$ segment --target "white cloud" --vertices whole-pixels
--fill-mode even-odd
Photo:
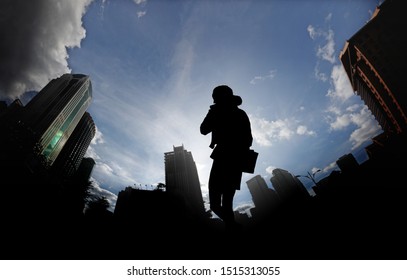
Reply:
[[[147,12],[145,11],[138,11],[137,13],[137,17],[140,18],[146,15]]]
[[[345,103],[348,100],[354,95],[346,74],[342,66],[337,65],[333,67],[331,76],[333,89],[329,89],[327,96],[330,97],[332,102],[339,101],[341,102],[335,105],[331,104],[326,111],[329,114],[325,117],[332,131],[337,131],[347,129],[351,124],[357,127],[350,135],[349,140],[352,144],[352,149],[355,149],[371,138],[376,133],[380,130],[380,127],[378,126],[371,113],[366,106],[359,104],[353,104],[345,108],[341,108]]]
[[[319,63],[317,63],[314,69],[314,75],[318,81],[319,80],[325,82],[328,80],[328,77],[326,73],[320,72],[319,65]]]
[[[263,118],[260,118],[250,115],[251,124],[253,137],[255,142],[261,146],[272,146],[273,142],[284,140],[290,140],[295,135],[315,135],[315,131],[309,130],[305,125],[297,125],[298,121],[286,119],[282,120],[282,119],[274,121],[269,121]]]
[[[63,74],[71,72],[67,62],[68,57],[67,48],[80,47],[81,40],[85,38],[86,32],[82,25],[82,17],[92,0],[65,1],[61,0],[42,0],[34,1],[14,0],[11,6],[8,1],[1,1],[0,10],[7,11],[0,27],[0,34],[2,38],[0,42],[0,62],[0,96],[12,99],[19,98],[25,91],[38,91],[52,79],[58,77]]]
[[[273,171],[273,170],[277,168],[276,166],[268,166],[266,169],[266,173],[270,174],[271,176]]]
[[[260,81],[269,80],[273,79],[275,77],[277,70],[270,70],[268,74],[261,76],[255,76],[250,82],[250,84],[254,84],[253,85]]]
[[[335,115],[339,115],[341,113],[341,109],[338,107],[334,105],[330,105],[325,111],[325,112],[334,114]]]
[[[308,25],[307,30],[311,39],[315,40],[318,35],[317,31],[315,29],[312,25]]]
[[[317,57],[318,57],[331,63],[335,63],[336,59],[334,55],[335,53],[335,43],[333,39],[334,38],[334,34],[332,30],[329,30],[328,33],[324,34],[325,36],[326,44],[321,47],[318,47],[317,52]]]
[[[286,120],[269,121],[263,118],[259,118],[251,116],[250,115],[252,132],[254,140],[257,143],[261,146],[271,146],[273,141],[277,141],[283,138],[288,139],[293,133],[288,127],[288,121]]]
[[[311,174],[313,174],[315,176],[318,172],[323,171],[321,169],[317,167],[313,167],[311,170]]]
[[[358,129],[352,132],[350,136],[350,140],[352,144],[352,150],[353,150],[359,147],[364,143],[369,140],[374,136],[380,133],[381,128],[367,107],[368,106],[363,106],[363,107],[358,114],[352,114],[351,117],[352,122],[358,126]]]
[[[147,0],[133,0],[133,1],[135,4],[140,6],[143,7],[147,4]],[[137,18],[140,18],[146,15],[147,11],[143,10],[144,11],[137,11]]]
[[[85,156],[86,157],[90,157],[95,160],[95,162],[101,159],[92,145],[90,145],[87,150]]]
[[[90,192],[91,196],[98,197],[105,197],[109,203],[109,210],[113,212],[116,205],[117,199],[117,195],[107,190],[100,187],[98,182],[93,178],[91,178],[93,188],[90,188]]]
[[[98,128],[96,125],[96,130],[95,135],[92,140],[87,150],[85,155],[86,157],[90,157],[95,160],[96,164],[101,160],[101,158],[97,152],[95,148],[98,145],[103,144],[105,143],[104,138],[102,133]]]
[[[356,104],[348,106],[345,110],[348,112],[355,112],[359,110],[360,109],[360,105],[359,104]]]
[[[249,202],[245,203],[243,203],[238,206],[234,208],[234,211],[238,211],[240,213],[245,213],[250,214],[250,211],[248,211],[252,208],[254,208],[254,204]]]
[[[332,88],[328,90],[327,96],[329,97],[343,102],[347,100],[354,95],[349,79],[342,65],[336,65],[332,68],[331,77],[332,82],[333,86],[333,90]]]
[[[328,173],[338,167],[337,166],[336,161],[335,160],[334,162],[332,162],[322,169],[323,173]]]
[[[99,144],[103,144],[105,142],[103,136],[102,132],[99,130],[97,126],[96,125],[96,130],[95,135],[91,142],[91,144],[95,145]]]
[[[330,124],[330,128],[333,130],[341,130],[347,127],[352,123],[352,119],[350,114],[344,114],[336,117],[334,121]]]
[[[320,46],[317,47],[317,49],[316,53],[317,57],[321,59],[329,62],[333,64],[336,60],[335,55],[335,49],[334,34],[333,30],[329,29],[328,31],[325,31],[321,29],[315,29],[312,25],[308,25],[307,30],[309,35],[312,40],[315,40],[321,37],[324,41],[324,45]]]
[[[330,125],[330,127],[333,131],[342,130],[346,128],[351,125],[358,127],[350,134],[349,140],[352,144],[352,150],[353,150],[359,147],[364,143],[369,140],[380,132],[381,128],[377,122],[374,118],[367,106],[354,104],[342,110],[337,107],[332,106],[326,111],[334,115],[332,115],[327,117],[328,122]]]
[[[99,169],[101,174],[102,172],[104,175],[105,176],[112,176],[114,173],[113,168],[111,168],[108,164],[101,162],[97,164],[98,171]]]
[[[332,18],[332,13],[330,13],[325,17],[325,21],[327,22],[331,20]]]
[[[297,127],[296,133],[299,135],[316,135],[316,133],[314,131],[310,130],[308,130],[307,126],[301,125]]]

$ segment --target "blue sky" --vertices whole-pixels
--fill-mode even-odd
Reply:
[[[30,62],[21,59],[14,53],[20,46],[16,32],[4,31],[0,34],[8,38],[10,50],[7,70],[13,65],[18,69],[7,81],[0,81],[0,94],[6,98],[19,97],[24,100],[24,92],[40,89],[51,79],[65,72],[89,74],[93,85],[93,101],[88,110],[96,123],[97,133],[87,153],[96,160],[93,179],[100,192],[108,196],[113,205],[116,193],[128,186],[150,186],[165,181],[164,164],[164,153],[173,150],[173,146],[182,146],[192,153],[198,169],[203,195],[207,199],[207,184],[211,162],[210,136],[200,135],[199,127],[212,102],[211,93],[214,86],[227,83],[243,100],[241,108],[246,111],[251,121],[254,143],[252,147],[259,152],[258,163],[254,174],[244,174],[241,189],[235,197],[235,206],[244,208],[252,203],[245,181],[260,173],[270,186],[271,171],[275,168],[282,168],[298,176],[321,169],[316,175],[317,181],[337,168],[335,161],[344,154],[353,153],[361,163],[364,159],[363,148],[370,143],[372,137],[380,133],[380,127],[358,96],[354,94],[339,59],[339,55],[346,41],[369,20],[373,11],[383,1],[375,0],[312,0],[208,1],[96,0],[60,1],[42,0],[41,18],[30,11],[26,1],[16,0],[16,8],[7,8],[13,13],[21,12],[21,17],[4,17],[19,26],[24,26],[27,18],[37,19],[25,29],[21,29],[21,34],[38,34],[25,45],[31,58]],[[310,185],[310,180],[302,177],[303,184]],[[0,67],[1,74],[7,65]]]

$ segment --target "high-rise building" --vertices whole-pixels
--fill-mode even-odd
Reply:
[[[256,208],[266,208],[264,209],[270,208],[270,206],[274,204],[274,206],[278,203],[279,199],[278,195],[275,190],[272,189],[267,186],[266,182],[262,176],[258,175],[257,175],[250,179],[246,182],[249,190],[252,197],[253,202]]]
[[[81,74],[65,74],[52,80],[29,101],[25,107],[18,98],[1,110],[0,115],[1,145],[0,164],[5,175],[9,175],[14,178],[19,174],[39,174],[46,170],[51,169],[59,175],[70,176],[78,169],[82,159],[95,133],[95,125],[90,115],[86,111],[90,104],[92,97],[92,86],[89,76]]]
[[[337,166],[341,169],[342,172],[348,172],[352,173],[353,172],[358,171],[359,165],[352,153],[348,153],[340,157],[336,162]]]
[[[406,96],[407,85],[404,80],[405,68],[407,64],[407,57],[405,53],[407,46],[407,41],[405,37],[404,17],[405,9],[403,5],[403,1],[393,0],[385,0],[381,5],[377,7],[370,20],[347,41],[339,56],[351,83],[353,89],[361,98],[370,110],[384,131],[393,134],[407,133],[407,94]]]
[[[263,177],[259,175],[257,175],[250,179],[246,182],[251,195],[253,203],[254,203],[255,207],[250,210],[253,217],[256,218],[261,218],[266,217],[271,215],[273,210],[274,210],[280,205],[280,200],[278,195],[275,190],[268,187]]]
[[[56,159],[81,119],[90,104],[92,97],[92,86],[89,76],[81,74],[65,74],[60,77],[52,80],[36,95],[29,102],[25,107],[21,117],[21,123],[33,134],[33,138],[39,150],[38,152],[45,157],[49,165],[52,165]]]
[[[81,180],[85,181],[89,181],[90,180],[93,169],[96,163],[94,159],[90,157],[83,157],[81,162],[79,166],[75,175]]]
[[[55,161],[52,167],[59,174],[65,177],[69,177],[75,174],[78,169],[87,150],[96,132],[96,128],[93,120],[89,113],[85,112],[69,138],[62,149]]]
[[[272,171],[273,176],[270,179],[270,180],[274,188],[279,196],[283,201],[287,201],[295,199],[295,200],[300,199],[307,199],[311,196],[299,179],[287,171],[279,168],[277,168]]]
[[[205,211],[201,188],[197,169],[191,152],[184,149],[184,145],[176,147],[173,147],[174,151],[164,153],[165,165],[165,173],[166,191],[172,194],[178,195],[184,199],[187,207],[195,214],[199,215],[203,215]]]

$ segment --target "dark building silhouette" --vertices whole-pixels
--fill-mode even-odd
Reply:
[[[144,190],[127,187],[125,189],[119,192],[114,212],[114,217],[124,225],[128,225],[135,228],[139,227],[142,232],[144,230],[150,232],[158,229],[167,230],[170,225],[175,226],[175,221],[178,221],[185,216],[185,208],[182,201],[173,196],[169,193],[161,190]]]
[[[336,161],[337,166],[341,169],[342,172],[354,172],[358,170],[359,166],[359,165],[354,156],[352,156],[354,155],[350,153],[342,156]]]
[[[337,182],[340,177],[341,173],[341,172],[337,170],[333,170],[329,175],[325,177],[318,181],[318,184],[312,187],[318,199],[322,197],[322,198],[330,196],[334,196],[337,191],[338,193],[338,187],[335,186],[335,182]]]
[[[90,115],[86,111],[92,99],[92,86],[89,76],[81,74],[65,74],[60,77],[53,79],[24,106],[18,98],[6,107],[2,106],[0,113],[0,174],[2,178],[4,189],[3,193],[4,197],[18,197],[18,203],[14,200],[4,203],[2,207],[5,217],[13,222],[18,221],[23,225],[40,220],[47,224],[46,220],[55,221],[57,216],[72,217],[80,217],[82,212],[89,182],[88,182],[92,167],[85,171],[86,164],[82,165],[83,177],[75,176],[81,165],[82,160],[91,141],[95,134],[95,125]]]
[[[361,98],[370,110],[384,131],[372,138],[372,143],[364,148],[370,159],[360,165],[360,170],[364,175],[359,177],[358,182],[353,184],[360,186],[365,185],[367,189],[372,189],[372,184],[379,189],[385,186],[394,188],[399,185],[399,182],[404,180],[401,175],[405,172],[404,166],[400,163],[405,161],[407,154],[406,142],[407,128],[407,97],[406,93],[407,87],[403,77],[407,63],[405,52],[407,48],[407,42],[405,38],[404,9],[403,2],[395,0],[386,0],[381,5],[377,6],[370,20],[347,41],[340,55],[341,61],[348,76],[353,89]]]
[[[14,166],[15,170],[22,172],[27,168],[32,174],[44,169],[49,169],[56,161],[60,172],[70,175],[77,170],[95,132],[95,125],[90,115],[86,111],[92,99],[92,86],[89,76],[81,74],[66,74],[52,80],[24,106],[19,99],[12,102],[7,108],[3,108],[0,113],[0,122],[2,133],[2,148],[7,150],[2,153],[2,165]],[[52,169],[57,170],[57,166]]]
[[[272,176],[270,180],[280,199],[280,203],[277,209],[273,210],[272,219],[268,219],[268,225],[265,230],[270,230],[272,224],[280,229],[278,235],[282,238],[288,239],[291,238],[295,238],[295,233],[300,232],[305,233],[304,228],[311,228],[312,226],[310,222],[312,218],[313,212],[311,205],[312,198],[309,193],[300,180],[289,172],[280,168],[277,168],[272,171]],[[263,227],[267,224],[263,223]]]
[[[247,212],[241,212],[237,210],[234,211],[234,215],[236,222],[237,222],[242,225],[247,226],[251,225],[252,221],[252,220],[251,216],[250,218]]]
[[[86,182],[90,180],[93,169],[95,165],[95,161],[93,158],[89,157],[83,157],[79,166],[75,174],[75,176],[81,180]]]
[[[173,147],[174,151],[164,153],[165,165],[165,177],[166,191],[172,194],[177,195],[183,198],[188,208],[195,215],[201,216],[203,217],[205,213],[204,203],[197,169],[191,152],[184,149],[184,145],[176,147]]]
[[[307,199],[311,196],[299,179],[287,171],[279,168],[277,168],[272,171],[273,176],[269,179],[281,200],[285,202],[290,200]]]
[[[405,37],[404,16],[405,10],[403,5],[403,1],[391,0],[386,0],[377,8],[369,21],[347,41],[340,55],[340,59],[349,78],[353,89],[361,98],[368,107],[385,132],[398,134],[401,133],[406,133],[407,125],[407,97],[405,93],[407,88],[403,76],[407,62],[405,51],[407,48],[407,41]]]
[[[251,214],[253,219],[263,219],[270,216],[273,212],[280,204],[280,199],[276,191],[268,187],[263,177],[259,175],[257,175],[250,179],[246,182],[251,195],[253,203],[254,203],[255,207],[250,209]]]

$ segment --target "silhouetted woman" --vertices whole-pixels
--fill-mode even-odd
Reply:
[[[233,206],[233,201],[236,190],[240,190],[241,178],[242,178],[241,159],[242,157],[252,145],[253,138],[251,132],[251,124],[246,112],[237,107],[243,103],[241,97],[234,95],[232,89],[226,85],[220,85],[213,89],[212,97],[214,104],[211,106],[200,127],[200,131],[204,136],[212,132],[212,140],[210,146],[213,150],[210,156],[213,160],[212,166],[209,179],[209,197],[211,210],[220,218],[224,221],[227,228],[233,228],[236,224],[234,217]]]

